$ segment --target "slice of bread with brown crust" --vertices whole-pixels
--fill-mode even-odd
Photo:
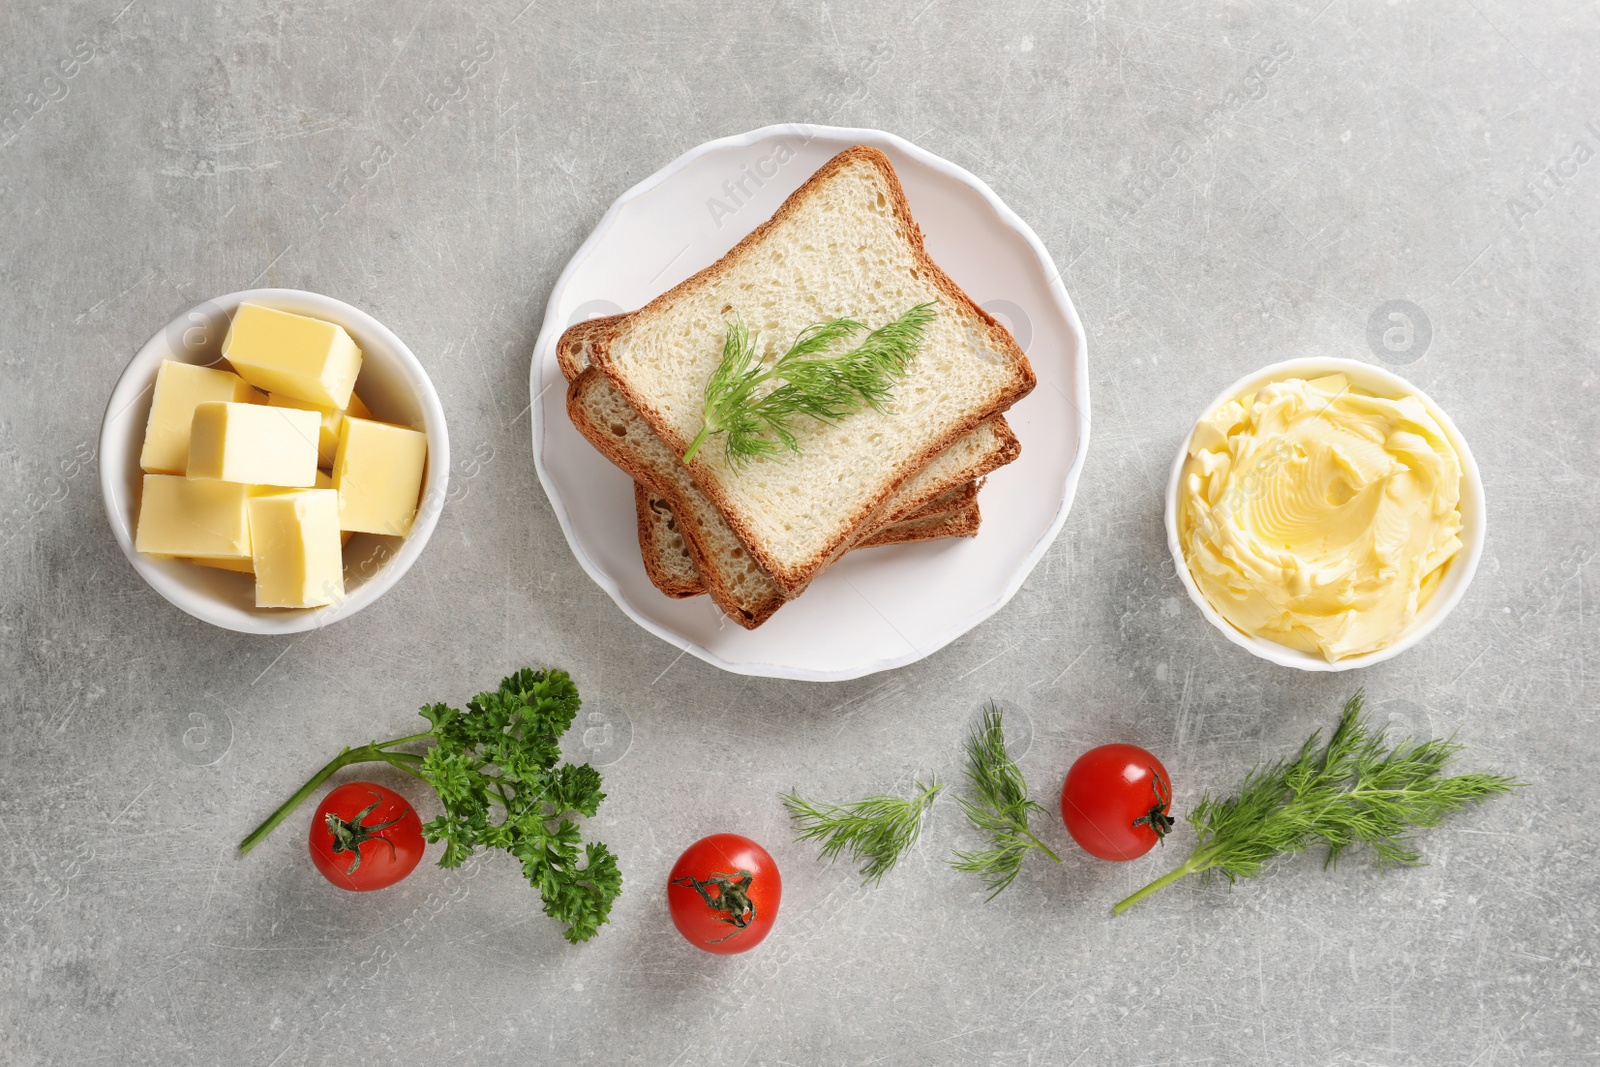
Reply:
[[[669,504],[665,500],[655,496],[640,483],[635,482],[634,491],[638,532],[642,559],[649,579],[658,590],[671,598],[684,598],[704,594],[706,590],[687,544]]]
[[[759,626],[786,601],[783,591],[752,558],[720,514],[689,477],[687,468],[672,454],[609,380],[592,368],[578,376],[568,388],[568,416],[581,434],[614,464],[669,505],[707,592],[727,617],[749,630]]]
[[[743,625],[756,624],[776,610],[771,589],[749,579],[747,560],[737,550],[725,556],[706,549],[699,567],[693,545],[723,545],[724,551],[739,544],[720,515],[689,478],[681,477],[681,465],[663,449],[633,448],[631,444],[645,440],[642,423],[635,414],[622,416],[627,423],[639,422],[641,432],[611,436],[605,444],[627,457],[617,464],[626,469],[671,459],[671,469],[659,470],[636,483],[636,518],[646,573],[662,593],[679,599],[708,591],[700,569],[732,568],[718,585],[724,590],[723,612]],[[955,443],[896,493],[880,530],[891,531],[899,521],[946,516],[962,509],[976,491],[977,479],[1016,459],[1021,445],[1001,415]],[[589,368],[588,348],[594,338],[626,316],[611,316],[573,324],[557,341],[556,357],[563,374],[573,380]],[[705,524],[697,541],[685,536],[670,503],[649,489],[665,480],[677,481],[688,505],[686,513],[692,525]],[[918,539],[950,536],[930,527]],[[899,543],[905,539],[902,531],[892,542]],[[877,531],[870,531],[864,540],[871,540]]]
[[[933,499],[1015,460],[1020,453],[1020,444],[1003,416],[997,416],[986,425],[981,425],[949,448],[941,461],[937,456],[924,471],[903,485],[892,497],[880,525],[886,525],[910,517]],[[557,364],[569,383],[590,366],[589,350],[596,340],[625,319],[627,315],[615,315],[583,321],[570,326],[559,338],[556,347]]]
[[[911,520],[894,524],[877,531],[867,539],[854,547],[858,549],[929,541],[955,537],[976,537],[981,524],[981,513],[975,497],[971,502],[958,511],[947,515]]]
[[[787,596],[797,595],[816,574],[887,515],[892,495],[944,449],[1030,392],[1036,379],[1026,358],[1005,329],[979,307],[929,258],[893,167],[878,150],[858,145],[837,155],[814,174],[775,213],[717,262],[591,338],[588,357],[646,420],[672,456],[681,456],[701,425],[704,387],[718,362],[727,321],[738,315],[756,332],[762,358],[775,358],[793,337],[812,324],[847,315],[877,327],[925,301],[937,301],[938,313],[885,411],[865,409],[833,425],[804,421],[795,428],[801,453],[734,465],[713,440],[688,468],[691,477],[726,519],[740,541]]]
[[[569,385],[567,407],[572,424],[608,459],[670,506],[707,591],[727,616],[748,629],[759,625],[789,597],[752,558],[720,512],[693,481],[688,472],[609,380],[592,367]],[[987,473],[1016,455],[1016,439],[999,419],[969,435],[938,456],[917,478],[930,486],[955,484],[955,488]],[[936,489],[928,497],[913,492],[907,498],[924,504],[940,494]]]
[[[641,553],[647,575],[654,586],[667,596],[678,599],[704,594],[706,590],[684,536],[667,501],[655,496],[641,484],[635,482],[635,506]],[[980,516],[977,510],[977,483],[970,482],[945,494],[904,521],[890,524],[877,530],[855,548],[928,541],[948,537],[975,536]]]

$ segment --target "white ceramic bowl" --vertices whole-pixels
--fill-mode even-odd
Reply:
[[[241,633],[284,634],[314,629],[357,613],[394,585],[422,553],[445,501],[450,460],[444,413],[438,396],[417,358],[397,336],[365,312],[328,296],[290,289],[259,289],[232,293],[198,305],[172,321],[138,351],[113,390],[101,428],[99,451],[100,482],[110,525],[125,555],[144,579],[169,602],[198,619]],[[232,314],[245,301],[331,321],[345,327],[364,355],[356,389],[376,418],[422,430],[428,436],[428,459],[421,505],[410,534],[402,540],[358,533],[344,549],[346,597],[336,604],[316,609],[257,609],[252,576],[141,554],[134,547],[142,474],[138,464],[157,368],[166,358],[205,365],[217,362]]]
[[[1368,666],[1393,658],[1424,639],[1439,626],[1463,596],[1479,564],[1484,545],[1486,512],[1482,479],[1470,449],[1451,419],[1430,397],[1405,380],[1381,368],[1355,360],[1329,357],[1306,357],[1272,364],[1229,385],[1202,413],[1202,418],[1225,402],[1277,379],[1308,378],[1342,371],[1354,385],[1374,395],[1395,398],[1411,394],[1421,399],[1438,421],[1459,455],[1462,468],[1460,508],[1462,517],[1461,548],[1432,597],[1395,641],[1380,650],[1335,662],[1239,631],[1215,610],[1194,582],[1179,539],[1180,480],[1193,432],[1185,436],[1170,471],[1165,516],[1168,544],[1180,579],[1201,613],[1233,643],[1272,663],[1307,671],[1341,671]]]

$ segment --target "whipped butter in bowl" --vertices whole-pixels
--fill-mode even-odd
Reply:
[[[1202,611],[1234,642],[1273,662],[1311,670],[1340,670],[1386,660],[1426,636],[1460,598],[1482,551],[1482,485],[1470,452],[1450,420],[1431,400],[1404,380],[1370,365],[1340,359],[1303,359],[1273,365],[1229,387],[1199,419],[1175,461],[1167,505],[1168,538],[1180,576]]]

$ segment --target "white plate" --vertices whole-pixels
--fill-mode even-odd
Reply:
[[[1059,532],[1070,507],[1088,444],[1087,339],[1057,270],[1037,236],[984,183],[963,169],[889,133],[791,123],[701,144],[619,197],[566,267],[551,294],[530,372],[533,448],[538,473],[578,562],[632,619],[659,637],[718,667],[741,674],[820,681],[849,679],[919,661],[982,622],[1010,599]],[[833,155],[857,143],[876,147],[890,156],[933,259],[976,301],[1011,329],[1037,371],[1038,387],[1006,415],[1022,445],[1021,459],[991,475],[980,496],[984,522],[977,538],[851,551],[758,629],[749,632],[724,618],[706,596],[673,601],[651,586],[640,559],[631,482],[578,435],[565,414],[565,385],[553,353],[560,334],[574,321],[634,309],[722,256]]]

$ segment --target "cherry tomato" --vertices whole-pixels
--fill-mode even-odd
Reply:
[[[413,807],[403,796],[383,786],[367,782],[352,782],[335,788],[323,800],[311,822],[309,840],[311,857],[318,870],[334,885],[350,891],[367,891],[385,888],[407,877],[421,861],[425,847],[421,822]]]
[[[1130,744],[1108,744],[1089,750],[1074,763],[1067,774],[1061,794],[1061,808],[1064,824],[1078,844],[1091,854],[1104,860],[1125,861],[1145,855],[1174,826],[1168,813],[1172,801],[1171,779],[1161,762],[1148,751]]]
[[[703,838],[685,850],[672,869],[667,888],[669,910],[679,932],[694,946],[715,954],[735,954],[754,948],[767,936],[777,916],[782,888],[778,867],[768,852],[754,841],[736,834],[720,833]]]

